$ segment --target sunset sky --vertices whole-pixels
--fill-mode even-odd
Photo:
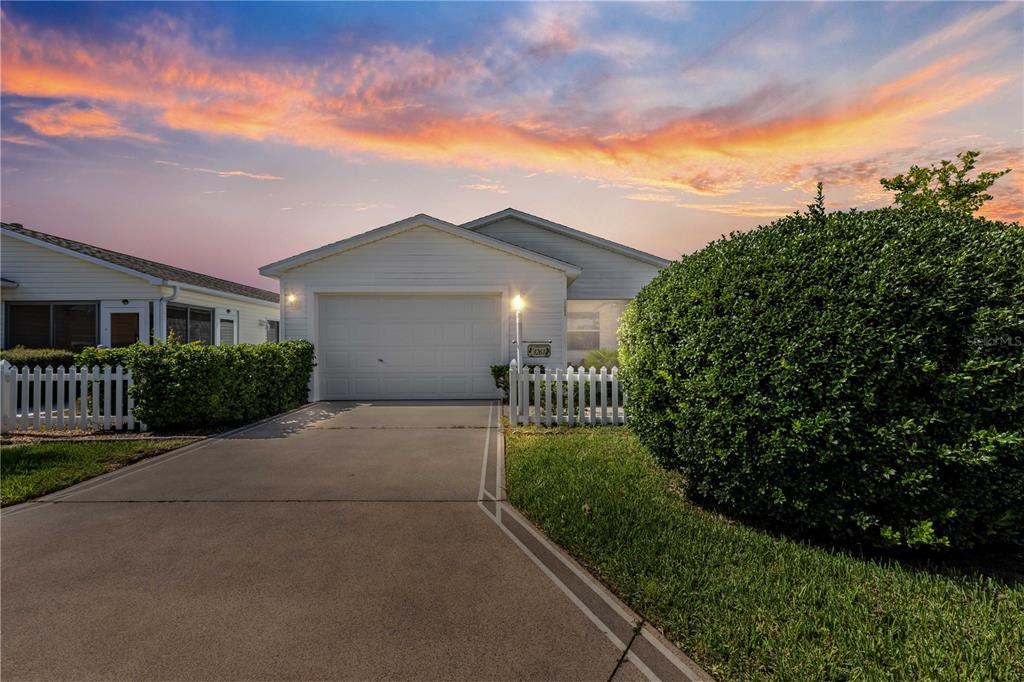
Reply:
[[[2,218],[6,221],[259,286],[277,288],[255,272],[260,265],[421,212],[458,223],[511,206],[669,258],[691,252],[725,232],[754,226],[805,206],[820,178],[830,209],[890,204],[877,178],[978,148],[985,167],[1021,169],[999,180],[987,214],[1009,220],[1024,220],[1024,5],[1016,3],[370,4],[132,4],[2,3]]]

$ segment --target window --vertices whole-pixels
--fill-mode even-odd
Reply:
[[[12,305],[9,310],[8,321],[10,346],[24,346],[30,348],[41,348],[50,347],[50,305]]]
[[[567,299],[566,304],[566,338],[567,360],[571,365],[584,362],[589,352],[599,350],[613,351],[617,349],[617,332],[620,320],[628,301],[621,299]]]
[[[41,348],[50,347],[76,351],[86,347],[97,345],[97,305],[92,303],[9,304],[7,319],[8,334],[7,345],[11,347],[20,345],[30,348]]]
[[[221,318],[218,322],[219,330],[220,345],[234,345],[234,320]]]
[[[279,340],[279,321],[269,320],[267,322],[267,342],[272,343],[277,343]]]
[[[167,310],[167,334],[169,339],[172,335],[178,341],[183,343],[188,341],[188,309],[183,307],[173,306],[168,305]]]
[[[199,341],[209,345],[213,345],[213,330],[212,321],[213,315],[211,310],[189,308],[189,341]]]
[[[167,327],[168,335],[172,334],[182,343],[198,341],[209,345],[213,345],[213,311],[209,309],[177,305],[167,305]]]
[[[586,351],[598,349],[600,345],[600,314],[596,312],[576,312],[567,314],[567,345],[569,351]]]

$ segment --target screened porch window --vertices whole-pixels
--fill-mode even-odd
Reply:
[[[209,345],[213,344],[214,337],[213,330],[213,311],[209,309],[189,306],[175,305],[167,305],[167,328],[168,336],[173,335],[180,342],[185,343],[198,341]]]
[[[7,347],[23,346],[29,348],[56,348],[77,351],[86,347],[95,346],[97,342],[97,305],[93,303],[64,303],[18,304],[11,303],[7,310]]]

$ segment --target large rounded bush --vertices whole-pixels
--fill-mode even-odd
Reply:
[[[668,267],[635,298],[624,316],[620,350],[633,428],[664,465],[681,469],[689,478],[692,496],[723,511],[776,527],[883,546],[969,547],[990,542],[1024,542],[1024,228],[953,213],[885,210],[833,213],[822,219],[796,214],[746,234],[733,234]]]

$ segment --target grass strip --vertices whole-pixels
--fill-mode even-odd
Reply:
[[[52,441],[4,446],[0,451],[0,502],[4,507],[41,496],[124,466],[138,460],[181,447],[193,441],[188,439],[158,440],[119,440],[66,441]]]
[[[709,673],[722,680],[1024,680],[1024,584],[975,576],[953,576],[906,568],[898,563],[866,559],[770,535],[694,507],[683,495],[684,480],[660,468],[626,428],[601,427],[554,431],[514,430],[507,435],[507,479],[510,501],[559,544],[583,562],[632,607],[657,626]]]

